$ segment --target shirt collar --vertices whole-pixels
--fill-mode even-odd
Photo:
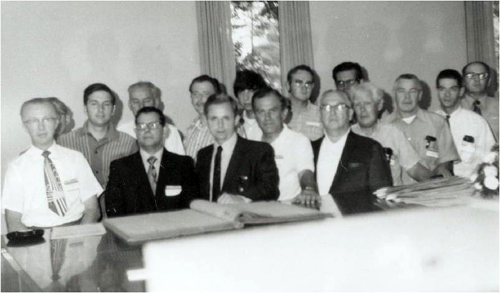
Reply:
[[[237,141],[237,135],[235,131],[232,136],[221,145],[220,145],[216,142],[214,142],[214,151],[219,147],[217,146],[222,146],[222,149],[225,151],[230,151],[230,153],[231,153],[235,146]]]
[[[152,155],[147,152],[141,148],[140,149],[140,153],[142,160],[144,164],[144,165],[148,165],[149,163],[147,160],[152,156],[156,157],[157,159],[157,161],[161,161],[164,149],[165,148],[161,148],[159,151]]]
[[[112,140],[116,140],[119,138],[119,134],[116,128],[113,124],[114,123],[109,123],[108,128],[108,130],[104,138],[106,138],[111,141]],[[92,135],[89,131],[88,128],[88,120],[87,120],[82,127],[76,130],[76,132],[79,136]]]
[[[28,155],[41,156],[44,151],[38,148],[33,145],[31,145],[31,147],[24,153]],[[55,157],[57,157],[59,149],[59,147],[55,142],[46,150],[48,151]]]
[[[351,129],[349,128],[341,137],[337,142],[333,143],[328,136],[326,132],[325,131],[325,136],[323,140],[329,145],[332,146],[338,145],[340,143],[345,144],[345,142],[349,133],[350,133]]]

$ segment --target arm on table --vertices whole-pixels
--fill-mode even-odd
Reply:
[[[421,164],[417,163],[409,169],[407,171],[409,176],[415,180],[419,182],[421,182],[429,180],[432,175],[432,172]]]
[[[98,202],[96,194],[87,199],[84,203],[85,208],[83,216],[81,222],[81,224],[94,223],[100,218],[100,211]]]
[[[447,162],[446,162],[438,164],[432,173],[433,176],[438,175],[440,175],[444,177],[444,178],[448,178],[452,176],[453,176],[453,161],[449,161]]]
[[[318,193],[318,189],[317,185],[313,171],[309,170],[303,170],[298,174],[299,178],[300,184],[302,190],[300,194],[294,198],[292,202],[295,204],[302,205],[306,207],[313,208],[319,208],[321,204],[321,198]]]

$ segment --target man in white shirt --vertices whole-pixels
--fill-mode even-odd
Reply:
[[[21,115],[24,126],[31,138],[32,146],[10,164],[6,174],[3,191],[2,204],[2,210],[5,212],[8,230],[13,231],[25,230],[32,227],[39,227],[44,228],[71,224],[96,222],[100,216],[97,198],[102,192],[102,188],[92,172],[89,165],[83,155],[79,152],[62,147],[56,144],[54,138],[59,121],[58,115],[54,106],[48,98],[35,98],[24,103],[21,108]]]
[[[465,109],[473,111],[482,116],[488,123],[491,128],[496,140],[498,141],[499,131],[499,102],[498,98],[488,96],[487,89],[491,82],[491,71],[489,67],[485,62],[476,61],[468,64],[462,69],[463,81],[465,89],[465,94],[461,101],[461,106]]]
[[[407,172],[410,177],[419,182],[427,180],[431,177],[431,171],[419,163],[420,157],[418,154],[407,140],[402,131],[398,129],[395,125],[379,123],[377,118],[379,113],[383,110],[383,91],[369,82],[365,82],[351,87],[349,92],[354,108],[358,123],[352,126],[351,130],[360,135],[371,138],[379,142],[384,148],[389,161],[394,185],[402,185],[402,172]]]
[[[439,73],[436,80],[436,85],[441,109],[436,112],[446,118],[450,126],[453,139],[461,158],[461,162],[457,162],[454,166],[454,171],[455,175],[463,177],[470,177],[482,160],[490,151],[495,142],[493,135],[487,121],[482,117],[472,111],[463,108],[460,104],[460,98],[464,91],[462,84],[462,77],[458,71],[450,69],[446,69]]]
[[[279,188],[280,190],[280,201],[288,200],[311,207],[318,206],[315,201],[319,200],[314,174],[313,154],[310,140],[304,135],[289,129],[284,123],[288,111],[285,98],[277,91],[271,88],[264,88],[257,91],[254,95],[252,101],[254,111],[256,119],[263,133],[261,141],[269,143],[273,147],[275,154],[275,160],[278,168],[280,180]]]
[[[161,91],[153,83],[140,81],[128,87],[129,99],[128,105],[134,116],[135,117],[140,109],[147,106],[154,107],[162,110],[163,104],[161,100]],[[181,155],[185,155],[185,152],[181,137],[177,128],[171,124],[168,124],[167,132],[168,131],[164,146],[171,152]],[[135,120],[131,120],[126,122],[122,122],[118,125],[117,130],[126,133],[135,138],[136,138],[135,127]]]

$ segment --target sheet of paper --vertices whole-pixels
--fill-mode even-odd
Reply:
[[[102,223],[95,223],[91,224],[87,224],[68,226],[56,227],[52,228],[51,239],[57,239],[77,237],[86,236],[103,235],[107,232]]]

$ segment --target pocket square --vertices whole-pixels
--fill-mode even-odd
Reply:
[[[165,189],[165,196],[170,197],[176,196],[180,194],[182,191],[182,186],[176,185],[172,185],[170,186],[166,186]]]

